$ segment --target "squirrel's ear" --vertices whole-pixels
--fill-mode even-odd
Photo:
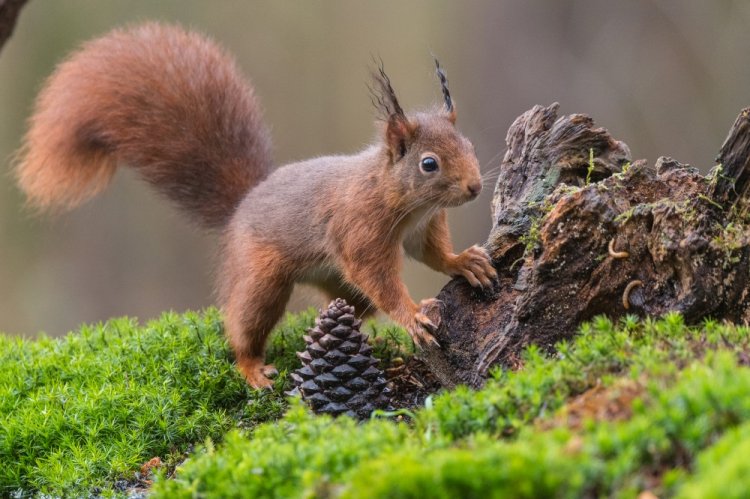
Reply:
[[[386,142],[391,155],[392,160],[394,163],[402,158],[406,154],[408,146],[412,141],[416,128],[403,114],[392,114],[388,119],[386,126],[385,135]]]
[[[447,117],[450,122],[455,125],[456,124],[457,116],[456,110],[455,103],[452,103],[452,108],[451,110],[447,112]]]

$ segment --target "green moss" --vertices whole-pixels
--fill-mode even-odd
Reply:
[[[87,326],[60,339],[43,338],[31,341],[0,335],[0,463],[0,496],[15,491],[38,491],[56,495],[77,495],[97,487],[107,489],[118,479],[132,480],[142,463],[157,455],[169,464],[179,461],[192,444],[208,438],[220,440],[227,430],[239,424],[245,427],[279,417],[286,408],[281,379],[273,391],[259,392],[249,389],[233,365],[232,356],[224,340],[220,315],[214,308],[203,314],[166,314],[142,327],[131,319],[117,319],[94,326]],[[270,347],[274,360],[285,367],[291,364],[292,344],[299,340],[302,324],[310,321],[313,315],[291,317],[281,326]]]
[[[748,487],[747,483],[750,471],[750,423],[745,423],[739,427],[729,431],[714,445],[698,455],[696,473],[684,483],[680,484],[676,496],[683,499],[714,498],[743,498],[748,496]]]
[[[723,226],[716,226],[717,235],[711,241],[711,245],[723,253],[722,263],[722,267],[726,270],[740,262],[742,258],[743,249],[747,243],[746,229],[743,223],[736,221],[732,221]]]
[[[723,164],[718,164],[714,166],[704,178],[709,186],[709,190],[712,191],[716,186],[719,180],[733,180],[729,177],[723,175]]]
[[[749,330],[707,322],[701,328],[687,328],[678,314],[671,314],[658,321],[627,318],[617,326],[604,318],[584,327],[575,343],[559,345],[559,354],[552,359],[533,348],[526,353],[522,370],[512,372],[498,371],[483,390],[473,391],[463,388],[431,398],[427,408],[415,412],[411,426],[377,419],[358,426],[344,417],[332,422],[297,408],[277,423],[262,425],[248,438],[234,432],[229,445],[208,450],[182,467],[174,480],[160,479],[155,488],[156,496],[231,496],[238,492],[255,497],[427,497],[579,497],[583,495],[633,495],[647,487],[654,472],[664,473],[667,494],[677,478],[686,476],[683,466],[724,431],[750,419],[750,369],[737,365],[737,353],[748,340]],[[643,396],[632,404],[633,416],[621,421],[588,422],[579,431],[558,426],[554,415],[570,398],[594,386],[609,386],[622,379],[644,386]],[[749,492],[750,479],[736,485]]]
[[[454,448],[436,450],[425,455],[418,452],[403,452],[383,456],[368,463],[364,463],[353,471],[350,483],[344,490],[343,497],[360,498],[376,498],[380,497],[399,498],[469,498],[578,497],[586,482],[586,472],[575,459],[566,458],[562,443],[554,444],[548,438],[539,449],[534,447],[532,442],[507,445],[481,436]]]
[[[625,422],[605,422],[587,427],[578,433],[565,429],[541,432],[530,426],[515,440],[507,442],[484,437],[469,439],[454,448],[431,451],[409,451],[383,455],[353,469],[343,497],[361,498],[392,497],[406,498],[433,497],[585,497],[603,495],[635,495],[648,487],[647,475],[653,469],[678,466],[683,462],[685,454],[692,455],[710,443],[715,435],[738,422],[750,420],[750,370],[738,368],[734,357],[723,353],[709,358],[705,364],[693,363],[680,373],[672,386],[666,387],[662,379],[651,381],[646,403],[636,405],[634,416]],[[735,466],[724,475],[737,497],[739,490],[744,497],[750,489],[750,479],[746,473],[748,468],[732,450]],[[690,497],[707,497],[700,494]]]
[[[363,329],[370,338],[370,343],[373,347],[373,356],[379,359],[381,368],[390,366],[397,357],[402,360],[412,357],[415,352],[414,344],[405,329],[391,324],[382,325],[373,320],[369,320]]]
[[[595,169],[594,152],[593,148],[589,148],[589,158],[586,177],[585,182],[585,186],[591,185],[591,177]]]
[[[696,220],[699,214],[692,199],[687,199],[679,202],[669,198],[663,198],[653,203],[644,203],[638,204],[619,214],[615,217],[614,222],[618,224],[623,225],[629,221],[635,216],[640,217],[651,215],[654,211],[663,210],[670,211],[676,214],[686,223],[692,222]]]
[[[524,255],[527,255],[539,249],[541,241],[541,229],[549,214],[553,210],[554,205],[547,196],[542,203],[530,203],[528,207],[532,209],[530,217],[529,228],[527,232],[519,237],[519,242],[524,245]]]
[[[211,309],[204,314],[167,315],[143,327],[128,319],[114,320],[58,339],[22,340],[0,336],[0,462],[0,495],[44,493],[55,496],[84,496],[92,493],[115,494],[114,479],[131,480],[142,463],[155,456],[179,468],[171,479],[163,468],[153,490],[155,497],[530,497],[633,496],[648,488],[661,496],[746,496],[750,491],[746,457],[750,443],[750,369],[737,360],[748,357],[750,330],[709,321],[698,327],[686,327],[678,313],[656,320],[627,317],[616,324],[601,317],[583,326],[576,341],[561,344],[552,358],[533,346],[524,353],[522,368],[514,372],[497,370],[481,391],[460,388],[433,396],[406,421],[376,418],[364,423],[314,416],[297,402],[290,407],[282,394],[285,380],[279,379],[273,391],[251,391],[237,373],[223,337],[219,312]],[[639,388],[623,417],[590,420],[569,428],[562,409],[575,397],[592,388],[614,391],[625,383]],[[269,358],[285,372],[295,367],[294,351],[315,314],[311,311],[285,319],[269,345]],[[393,358],[412,354],[401,329],[370,324],[382,355]]]
[[[250,390],[233,364],[233,356],[224,339],[221,316],[215,308],[202,313],[166,314],[142,327],[133,319],[116,319],[94,326],[87,326],[60,339],[41,338],[33,341],[0,335],[0,463],[0,496],[41,492],[53,495],[81,495],[93,491],[111,493],[116,480],[132,481],[143,463],[158,455],[169,468],[182,461],[192,447],[207,440],[221,441],[228,430],[238,428],[251,432],[259,423],[279,419],[287,408],[288,372],[300,365],[295,353],[304,347],[303,332],[312,325],[317,313],[313,308],[296,315],[288,314],[272,334],[266,356],[281,371],[273,390]],[[411,342],[402,328],[369,324],[377,353],[385,360],[411,355]]]
[[[532,218],[528,232],[519,237],[519,241],[524,247],[524,255],[527,255],[537,250],[541,242],[541,228],[544,216],[540,216]]]
[[[184,471],[174,480],[160,480],[158,495],[173,497],[215,496],[234,497],[296,497],[305,492],[323,491],[333,486],[340,477],[358,463],[385,452],[408,448],[408,427],[404,424],[396,424],[386,421],[372,421],[367,426],[367,431],[362,431],[356,422],[348,418],[332,419],[326,416],[313,417],[297,403],[279,422],[260,426],[249,440],[235,430],[229,434],[224,445],[218,451],[209,443],[198,456],[183,467]]]

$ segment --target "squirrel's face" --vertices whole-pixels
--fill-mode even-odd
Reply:
[[[397,120],[389,120],[386,131],[386,137],[391,161],[389,166],[395,177],[402,182],[403,196],[411,203],[418,205],[423,203],[447,207],[460,205],[476,198],[481,191],[482,184],[479,166],[472,143],[456,130],[455,123],[455,113],[436,111]]]
[[[421,205],[456,206],[476,198],[480,193],[482,185],[478,162],[472,144],[455,128],[456,112],[453,100],[448,89],[446,74],[435,59],[437,73],[446,106],[440,109],[407,117],[399,103],[382,65],[373,74],[375,86],[373,90],[374,103],[385,118],[385,142],[389,159],[388,167],[392,177],[400,186],[399,198],[415,208]]]

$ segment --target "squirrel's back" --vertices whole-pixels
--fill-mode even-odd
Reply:
[[[131,166],[160,191],[207,226],[220,227],[226,223],[248,190],[267,176],[271,168],[271,148],[269,134],[261,119],[261,111],[252,88],[239,72],[232,58],[209,39],[178,27],[150,23],[129,29],[117,30],[85,44],[60,65],[47,81],[38,98],[16,171],[18,181],[32,203],[42,208],[71,208],[93,196],[107,185],[119,163]]]

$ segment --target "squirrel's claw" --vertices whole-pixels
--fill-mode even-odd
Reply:
[[[421,327],[429,333],[433,334],[437,331],[437,327],[427,316],[420,312],[415,314],[415,319]]]
[[[410,335],[419,348],[424,349],[430,344],[440,349],[440,345],[433,335],[437,330],[437,326],[422,312],[418,312],[413,316],[416,323],[413,327],[408,329]],[[425,302],[430,300],[423,300],[422,305],[424,308]]]
[[[261,371],[263,375],[267,377],[272,379],[277,377],[279,374],[278,370],[276,369],[274,365],[268,364],[263,367]]]
[[[266,376],[262,370],[251,373],[246,373],[245,376],[248,383],[252,388],[259,389],[271,389],[273,385],[273,381]]]

